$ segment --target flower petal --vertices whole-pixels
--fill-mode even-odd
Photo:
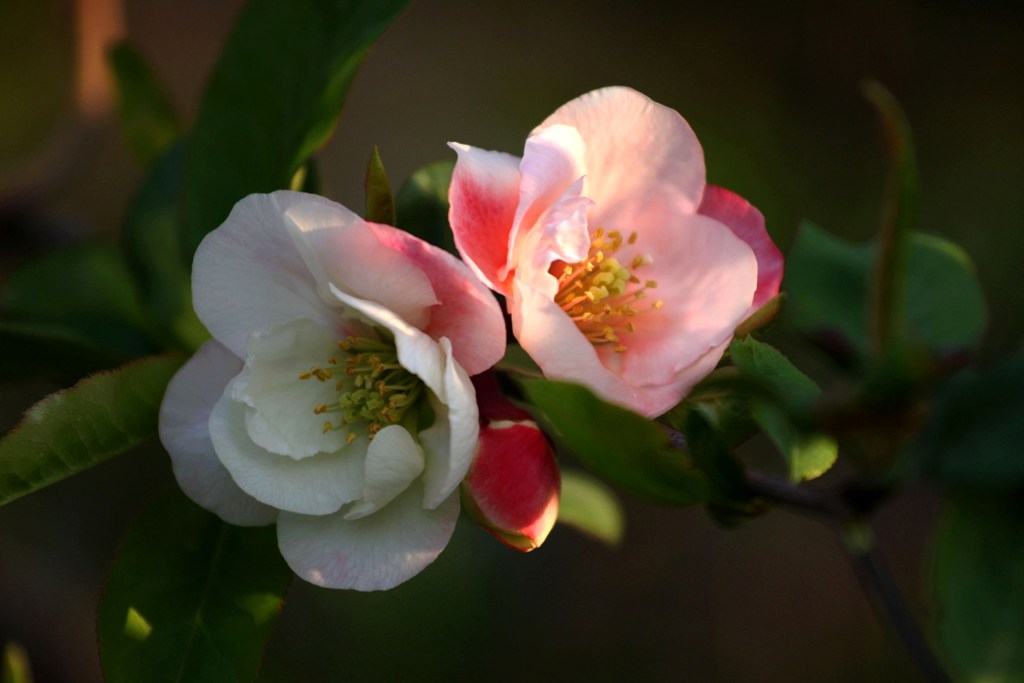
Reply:
[[[779,293],[783,272],[783,256],[767,232],[763,215],[746,200],[727,190],[716,186],[707,185],[697,213],[708,216],[724,224],[753,250],[757,260],[757,286],[754,296],[751,310],[755,310]]]
[[[312,320],[329,329],[336,322],[337,314],[318,294],[316,282],[285,230],[283,214],[294,203],[307,200],[309,196],[296,193],[276,193],[272,195],[250,195],[237,203],[224,223],[205,237],[196,251],[192,277],[193,300],[197,315],[214,337],[239,358],[245,358],[250,331],[268,329],[274,325],[299,318]]]
[[[637,242],[653,260],[636,271],[641,278],[657,281],[657,288],[647,292],[648,296],[633,303],[639,314],[634,318],[635,332],[620,335],[627,352],[617,354],[609,343],[597,349],[603,363],[631,385],[661,384],[667,375],[675,374],[730,337],[749,310],[757,278],[757,262],[749,247],[718,222],[703,216],[690,215],[676,218],[670,229],[646,231]],[[638,218],[638,225],[662,225],[663,216],[674,216],[673,211],[651,203]],[[625,259],[632,259],[632,254],[626,250]]]
[[[499,274],[503,280],[520,261],[521,241],[534,226],[542,222],[546,238],[544,246],[552,250],[552,258],[559,258],[571,263],[585,259],[591,244],[584,212],[592,205],[592,201],[582,198],[585,146],[577,130],[569,126],[552,125],[531,135],[526,142],[524,154],[520,167],[521,175],[519,202],[512,233],[509,239],[509,261]],[[542,217],[557,205],[559,209],[557,218],[541,221]],[[582,208],[584,220],[565,221],[567,217],[578,212]]]
[[[433,510],[426,510],[421,506],[422,488],[413,484],[402,494],[376,513],[357,520],[346,520],[342,513],[323,516],[311,516],[281,513],[278,523],[278,541],[282,554],[295,573],[307,581],[320,586],[368,591],[390,589],[413,577],[434,561],[447,544],[454,530],[460,509],[458,495],[454,494]]]
[[[678,194],[681,208],[694,212],[702,197],[705,180],[703,153],[697,138],[685,120],[675,111],[651,100],[637,91],[623,87],[608,87],[590,92],[563,105],[534,130],[534,135],[554,125],[563,124],[577,128],[586,146],[586,184],[584,194],[596,202],[603,212],[616,212],[619,204],[642,205],[649,190],[661,186],[671,187]]]
[[[518,158],[504,153],[487,151],[449,141],[449,145],[458,155],[449,190],[449,222],[452,228],[456,246],[463,258],[477,276],[491,288],[503,293],[509,289],[502,271],[506,265],[509,254],[509,239],[519,201],[520,170]]]
[[[208,424],[213,407],[224,391],[224,387],[242,367],[241,361],[217,341],[211,340],[203,345],[172,379],[167,388],[160,411],[159,422],[160,438],[171,457],[174,474],[183,491],[193,500],[231,524],[246,526],[266,525],[274,521],[278,511],[257,501],[238,487],[217,457],[210,436]]]
[[[379,431],[370,442],[365,465],[365,475],[362,499],[354,504],[345,515],[345,519],[350,520],[358,519],[373,513],[389,503],[406,489],[424,470],[424,457],[423,452],[406,429],[399,425],[390,425]]]
[[[473,385],[467,374],[452,357],[451,345],[447,338],[441,338],[440,346],[445,355],[444,378],[444,394],[439,396],[445,404],[434,404],[435,416],[434,425],[420,433],[419,438],[426,454],[426,466],[424,475],[425,497],[423,503],[424,507],[431,509],[442,503],[458,486],[469,470],[476,448],[479,431],[479,417]]]
[[[430,318],[430,307],[438,303],[428,277],[402,253],[382,246],[371,225],[345,207],[316,196],[287,192],[279,192],[274,194],[293,199],[297,194],[303,201],[294,201],[285,212],[285,221],[296,247],[318,283],[320,293],[328,299],[328,283],[357,297],[374,301],[393,311],[415,327],[422,327]]]
[[[504,355],[506,334],[504,318],[495,298],[465,263],[446,252],[400,230],[387,226],[370,224],[382,244],[401,253],[428,277],[440,304],[432,308],[429,322],[421,329],[435,340],[446,337],[452,341],[455,358],[469,374],[476,374],[490,368]]]
[[[297,320],[273,328],[266,333],[254,333],[250,339],[245,367],[234,383],[232,399],[246,404],[251,409],[246,411],[246,431],[255,444],[271,452],[298,459],[339,450],[344,446],[348,430],[341,428],[324,431],[324,417],[314,412],[318,405],[337,405],[338,393],[333,379],[321,380],[313,376],[305,380],[299,378],[300,373],[322,366],[330,370],[329,359],[340,354],[336,344],[339,335],[328,332],[312,321]]]
[[[214,407],[209,422],[211,438],[218,457],[240,488],[258,500],[279,509],[310,515],[323,515],[337,511],[342,505],[361,498],[363,485],[363,463],[368,447],[368,441],[362,437],[335,453],[323,453],[299,460],[269,452],[252,442],[246,430],[244,404],[231,399],[231,384]]]

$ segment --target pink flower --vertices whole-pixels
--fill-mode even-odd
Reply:
[[[763,216],[736,194],[706,185],[702,150],[691,129],[679,114],[628,88],[614,87],[593,91],[562,106],[528,136],[522,158],[450,142],[459,155],[450,190],[450,220],[459,252],[477,275],[492,288],[507,297],[515,336],[548,377],[585,384],[603,398],[653,417],[673,406],[718,363],[738,323],[779,291],[783,259],[765,230]]]
[[[277,524],[279,547],[288,564],[304,579],[323,586],[367,590],[389,589],[413,576],[435,559],[449,541],[460,509],[459,488],[476,454],[479,426],[475,393],[469,377],[492,366],[504,353],[505,326],[494,298],[457,259],[395,228],[365,222],[345,208],[319,197],[289,191],[250,196],[237,204],[223,225],[205,237],[195,256],[192,285],[196,311],[213,336],[171,380],[161,408],[160,433],[180,485],[191,498],[229,522],[244,525]]]
[[[552,448],[546,437],[528,413],[512,404],[501,392],[493,373],[487,372],[474,377],[481,423],[481,428],[476,457],[463,486],[463,501],[468,512],[477,522],[509,547],[527,552],[541,546],[557,520],[560,489],[560,476]]]

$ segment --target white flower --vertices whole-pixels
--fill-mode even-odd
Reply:
[[[237,204],[224,224],[207,236],[196,253],[192,275],[195,310],[213,336],[170,382],[160,413],[160,434],[181,487],[195,501],[236,525],[261,525],[276,521],[281,552],[296,574],[320,586],[382,591],[409,579],[435,559],[448,542],[459,512],[459,486],[471,464],[479,432],[475,394],[469,376],[491,367],[504,353],[505,326],[494,298],[458,259],[395,228],[365,222],[343,207],[319,197],[293,192],[249,196]]]

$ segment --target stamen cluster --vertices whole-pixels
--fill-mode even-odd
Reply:
[[[342,363],[335,357],[329,357],[326,368],[314,367],[298,375],[300,380],[316,379],[323,383],[340,376],[334,385],[339,394],[337,403],[317,405],[313,410],[314,414],[341,413],[341,420],[336,424],[325,420],[323,427],[324,432],[359,423],[365,424],[370,439],[386,426],[399,423],[407,410],[421,394],[423,387],[422,381],[399,364],[394,344],[361,337],[351,336],[338,342],[338,348],[347,355]],[[350,444],[357,436],[351,430],[346,437]]]
[[[643,281],[633,273],[651,263],[651,256],[637,254],[626,269],[614,256],[625,244],[634,245],[638,234],[633,231],[625,241],[620,231],[611,231],[606,234],[601,227],[592,232],[588,258],[578,263],[562,266],[560,261],[552,266],[551,274],[558,278],[558,291],[554,300],[570,317],[588,340],[595,344],[615,344],[614,350],[619,353],[628,349],[619,334],[635,332],[635,323],[629,319],[638,315],[638,301],[646,296],[646,291],[658,287],[655,280]],[[663,301],[657,300],[650,307],[657,309],[662,307]]]

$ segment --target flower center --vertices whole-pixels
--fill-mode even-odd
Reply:
[[[332,356],[327,361],[327,367],[314,367],[299,374],[299,380],[315,379],[321,382],[334,381],[338,396],[337,403],[317,405],[313,410],[314,414],[339,413],[341,417],[334,423],[325,420],[323,427],[324,432],[354,424],[363,423],[371,440],[384,427],[400,422],[408,407],[418,399],[424,386],[420,379],[400,365],[394,344],[361,337],[352,336],[337,342],[338,347],[345,355],[343,362]],[[350,443],[357,437],[351,430],[345,439]]]
[[[637,255],[626,269],[614,256],[624,244],[634,245],[638,234],[633,231],[625,241],[620,231],[611,231],[606,234],[601,227],[592,232],[588,257],[583,261],[570,265],[554,264],[549,272],[558,279],[558,291],[554,300],[569,316],[589,341],[595,344],[614,344],[614,351],[621,353],[628,349],[621,335],[634,332],[637,325],[630,319],[639,314],[639,300],[646,296],[646,291],[658,287],[655,280],[642,280],[634,274],[652,262],[649,255]],[[656,300],[650,307],[660,310],[664,301]]]

